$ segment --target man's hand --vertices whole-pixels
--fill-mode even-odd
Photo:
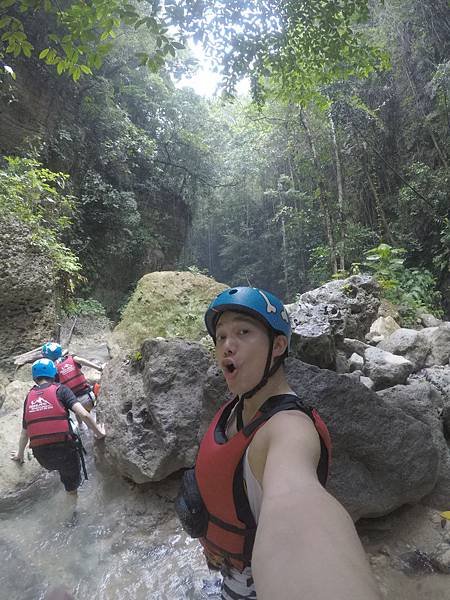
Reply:
[[[18,454],[14,452],[11,452],[10,456],[11,460],[20,464],[21,465],[23,465],[25,461],[24,460],[23,456],[21,456]]]
[[[102,424],[97,423],[97,428],[101,434],[95,433],[95,438],[98,440],[104,439],[106,435],[105,428],[106,427]]]

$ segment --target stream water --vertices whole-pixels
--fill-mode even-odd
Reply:
[[[0,600],[44,600],[54,588],[61,586],[77,600],[150,600],[219,599],[220,578],[207,570],[198,543],[186,537],[173,516],[163,487],[142,491],[113,475],[97,471],[94,464],[91,432],[82,434],[88,451],[87,464],[89,479],[81,486],[76,507],[71,504],[55,472],[49,475],[54,481],[53,491],[36,497],[0,515]]]

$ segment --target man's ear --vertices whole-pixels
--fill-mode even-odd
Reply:
[[[287,337],[281,334],[276,336],[273,343],[273,347],[272,354],[273,358],[280,356],[282,356],[285,352],[287,348],[288,344]]]

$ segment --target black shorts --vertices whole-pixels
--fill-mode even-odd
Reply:
[[[41,466],[50,471],[57,470],[59,473],[61,481],[68,492],[77,490],[81,483],[81,466],[79,453],[75,442],[66,442],[36,447],[32,449],[34,456]]]

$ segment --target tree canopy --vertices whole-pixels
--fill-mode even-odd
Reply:
[[[260,100],[271,88],[279,96],[302,102],[306,102],[317,95],[318,88],[333,81],[354,76],[366,76],[371,72],[386,65],[386,55],[364,35],[360,25],[368,19],[368,0],[255,0],[215,0],[206,2],[195,0],[172,0],[130,3],[126,0],[93,0],[87,4],[84,0],[70,0],[61,5],[57,0],[0,0],[1,55],[26,56],[36,55],[48,65],[54,65],[58,74],[67,72],[76,80],[100,67],[115,38],[123,32],[123,27],[147,28],[153,36],[152,48],[138,53],[139,63],[155,70],[162,67],[167,56],[175,56],[176,50],[184,47],[180,40],[191,36],[219,61],[223,74],[225,91],[233,92],[237,79],[251,77],[254,96]],[[31,19],[45,19],[47,34],[32,44],[29,35]]]

